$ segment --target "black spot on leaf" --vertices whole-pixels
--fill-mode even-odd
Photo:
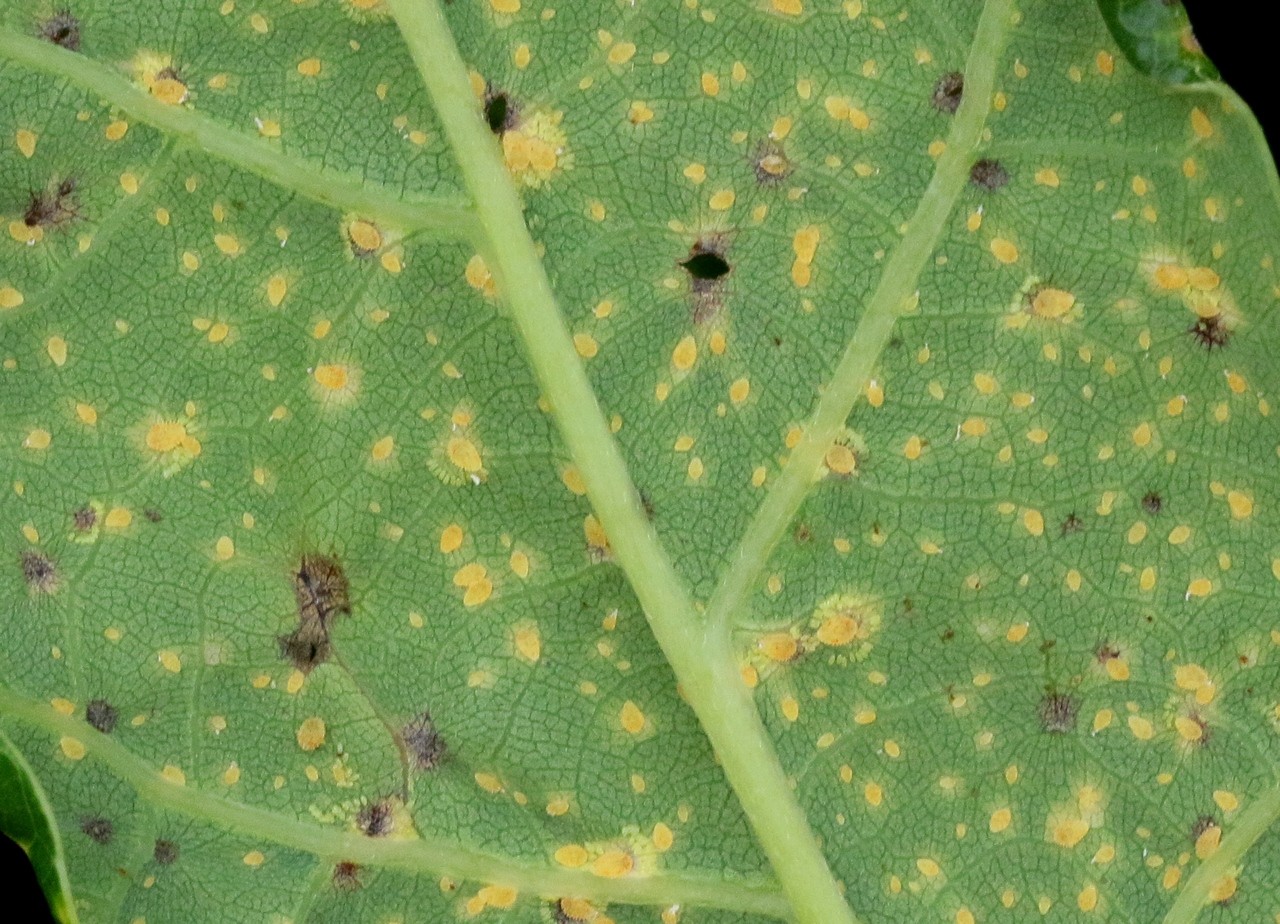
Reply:
[[[1187,331],[1201,346],[1210,351],[1217,347],[1225,347],[1231,339],[1231,332],[1221,315],[1216,315],[1209,317],[1200,317]]]
[[[334,865],[331,880],[334,887],[339,891],[350,892],[360,889],[363,885],[359,877],[361,869],[360,865],[351,861],[340,861]]]
[[[420,771],[428,771],[437,768],[448,757],[448,749],[429,712],[423,711],[407,724],[402,731],[402,738],[414,768]]]
[[[96,523],[97,513],[91,506],[87,505],[78,509],[72,514],[73,528],[79,532],[86,532],[92,529]]]
[[[152,508],[148,508],[143,511],[144,516],[149,522],[158,523],[163,520],[163,514],[157,510]]]
[[[98,698],[90,701],[85,706],[85,721],[99,731],[105,734],[110,734],[114,729],[118,721],[118,712],[107,700]]]
[[[518,110],[514,102],[506,92],[498,90],[491,85],[487,87],[483,102],[483,115],[488,126],[493,133],[499,136],[516,127],[518,123]]]
[[[81,41],[80,20],[71,13],[69,9],[63,8],[50,16],[40,21],[38,25],[38,36],[43,39],[73,52],[79,50]]]
[[[44,191],[31,191],[23,217],[24,224],[28,227],[48,228],[61,226],[77,217],[78,213],[74,196],[76,185],[74,179],[67,178],[60,181],[51,183]]]
[[[1069,695],[1055,692],[1047,694],[1041,701],[1037,711],[1041,726],[1044,731],[1051,734],[1064,734],[1075,729],[1079,706],[1074,698]]]
[[[368,837],[383,837],[390,833],[394,825],[394,817],[392,805],[388,800],[382,800],[365,806],[356,814],[356,827]]]
[[[173,864],[178,859],[180,851],[179,845],[172,840],[164,839],[157,839],[154,844],[153,855],[155,862],[163,866],[167,866]]]
[[[300,670],[307,672],[327,660],[331,652],[329,629],[331,620],[338,616],[350,614],[349,584],[343,568],[336,558],[318,553],[307,553],[302,556],[293,577],[293,581],[299,622],[295,631],[278,639],[282,656],[287,657]]]
[[[56,590],[59,584],[59,578],[56,566],[52,559],[43,553],[32,550],[27,550],[20,555],[20,564],[24,579],[29,589],[38,593],[52,594]]]
[[[1146,493],[1141,500],[1141,505],[1146,512],[1153,516],[1160,514],[1163,508],[1163,500],[1161,495],[1157,492],[1153,490]]]
[[[932,105],[940,112],[947,114],[954,114],[958,109],[962,101],[964,86],[964,75],[959,72],[953,72],[942,75],[936,82],[931,97]]]
[[[970,182],[974,185],[989,191],[996,191],[1009,184],[1010,176],[1006,169],[997,161],[984,158],[975,162],[970,169]]]
[[[79,824],[80,830],[88,837],[96,843],[104,846],[110,844],[114,837],[114,827],[111,821],[99,815],[81,817]]]

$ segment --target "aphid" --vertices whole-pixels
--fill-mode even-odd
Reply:
[[[402,738],[413,763],[414,768],[420,771],[428,771],[436,768],[449,756],[446,744],[429,713],[424,710],[408,723],[402,731]]]
[[[936,82],[931,97],[932,105],[939,111],[946,114],[954,114],[958,109],[962,101],[964,86],[964,75],[960,72],[953,72],[942,75]]]
[[[1038,715],[1043,731],[1052,734],[1062,734],[1072,731],[1076,725],[1079,706],[1075,699],[1068,694],[1049,693],[1042,699],[1038,708]]]
[[[334,865],[331,880],[334,887],[340,891],[349,892],[360,889],[363,884],[360,880],[359,876],[361,868],[359,864],[351,861],[340,861]]]
[[[85,721],[100,732],[110,734],[114,729],[118,721],[118,712],[107,700],[98,698],[87,702],[85,709]]]
[[[365,806],[359,811],[355,819],[357,828],[368,837],[382,837],[390,833],[394,825],[394,817],[392,805],[388,800],[382,800]]]
[[[57,11],[39,23],[38,32],[39,37],[70,51],[79,51],[81,38],[80,29],[80,22],[66,7]]]
[[[79,824],[80,830],[94,842],[104,846],[110,844],[114,837],[114,827],[111,821],[99,815],[81,817]]]
[[[28,227],[46,228],[64,224],[79,215],[73,197],[77,185],[73,179],[66,178],[40,192],[30,191],[28,204],[23,215],[24,224]]]
[[[43,553],[32,550],[28,550],[21,553],[20,564],[24,578],[30,590],[40,593],[50,594],[57,590],[59,579],[56,566],[51,558]]]
[[[1187,330],[1202,346],[1211,351],[1215,347],[1226,347],[1231,337],[1231,332],[1224,321],[1223,316],[1219,314],[1208,317],[1201,317]]]
[[[975,162],[970,169],[970,182],[974,185],[989,191],[996,191],[1007,185],[1011,179],[1007,170],[997,161],[990,159],[984,158]]]
[[[163,866],[167,866],[173,864],[178,859],[180,851],[178,844],[173,841],[166,839],[157,839],[154,844],[153,855],[155,862]]]

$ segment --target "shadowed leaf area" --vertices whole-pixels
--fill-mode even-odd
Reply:
[[[7,0],[0,10],[0,827],[27,851],[60,922],[494,922],[498,924],[983,924],[1004,921],[1257,924],[1280,919],[1280,428],[1277,424],[1280,184],[1256,121],[1199,50],[1181,5],[1160,0],[823,0],[583,0],[277,0],[146,4]]]

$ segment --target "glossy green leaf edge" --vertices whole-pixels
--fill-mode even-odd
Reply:
[[[25,758],[4,732],[0,730],[0,828],[21,847],[31,860],[39,884],[47,899],[54,918],[63,924],[77,924],[78,918],[71,897],[71,890],[60,833],[52,824],[53,808]]]
[[[1219,71],[1204,54],[1195,40],[1188,15],[1181,3],[1164,0],[1098,0],[1099,9],[1113,37],[1131,64],[1141,72],[1168,84],[1191,84],[1219,79]]]

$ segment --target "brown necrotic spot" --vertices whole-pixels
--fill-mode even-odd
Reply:
[[[157,839],[154,844],[153,851],[153,855],[155,862],[163,866],[167,866],[173,864],[178,859],[180,850],[178,844],[172,840],[164,839]]]
[[[437,768],[446,758],[448,753],[446,745],[429,712],[424,711],[408,722],[402,731],[402,738],[414,769],[425,771]]]
[[[1069,695],[1055,692],[1047,694],[1040,702],[1037,712],[1042,729],[1049,734],[1062,734],[1072,731],[1076,725],[1079,706],[1075,699]]]
[[[80,20],[71,13],[69,9],[63,8],[38,23],[38,34],[40,38],[62,47],[70,51],[79,51],[81,41]]]
[[[118,721],[118,711],[105,699],[98,698],[87,702],[85,709],[85,721],[100,732],[110,734],[114,729]]]
[[[758,184],[765,187],[772,187],[780,184],[792,173],[792,165],[785,153],[781,143],[771,138],[765,138],[756,147],[750,159],[753,170]]]
[[[1190,830],[1190,838],[1193,843],[1197,841],[1204,833],[1212,828],[1220,826],[1214,815],[1204,814],[1197,817]]]
[[[1163,500],[1161,494],[1153,490],[1146,493],[1141,500],[1141,504],[1144,510],[1149,514],[1153,516],[1157,515],[1163,510]]]
[[[278,639],[282,655],[290,659],[298,669],[307,672],[326,660],[331,652],[329,629],[331,621],[338,616],[350,614],[349,586],[344,570],[336,558],[318,553],[307,553],[302,556],[293,576],[293,580],[298,619],[298,626],[293,632]]]
[[[96,511],[90,506],[87,505],[78,509],[72,514],[73,528],[80,532],[86,532],[92,530],[96,523],[97,515]]]
[[[73,179],[68,178],[52,183],[44,190],[30,192],[27,206],[23,214],[24,224],[28,227],[50,228],[63,225],[75,218],[78,214],[74,196],[76,184]]]
[[[954,114],[958,109],[962,101],[964,86],[964,75],[959,72],[951,72],[941,76],[934,85],[931,98],[932,105],[939,111],[948,114]]]
[[[489,85],[486,90],[483,102],[483,112],[484,118],[490,130],[496,135],[500,136],[517,126],[519,118],[518,108],[510,96],[506,92]]]
[[[111,821],[99,815],[83,816],[79,823],[80,831],[96,843],[104,846],[110,844],[114,837],[114,827]]]
[[[1083,522],[1076,513],[1072,512],[1062,521],[1060,528],[1060,532],[1062,536],[1067,536],[1081,531],[1085,528]]]
[[[43,553],[32,550],[22,552],[20,559],[20,564],[24,579],[29,589],[34,592],[48,594],[55,592],[59,583],[59,578],[56,566],[52,559]]]
[[[1231,332],[1221,314],[1208,317],[1200,317],[1187,331],[1200,345],[1211,351],[1216,347],[1224,347],[1230,342]]]
[[[1010,176],[1006,169],[996,160],[984,158],[975,162],[970,169],[970,182],[974,185],[989,191],[996,191],[1007,185],[1010,180]]]
[[[394,825],[394,818],[393,807],[387,799],[365,805],[356,815],[356,826],[364,834],[369,837],[383,837],[390,833]]]
[[[334,865],[331,880],[334,887],[340,891],[347,892],[355,891],[362,887],[362,883],[359,877],[361,869],[360,865],[351,861],[340,861]]]

